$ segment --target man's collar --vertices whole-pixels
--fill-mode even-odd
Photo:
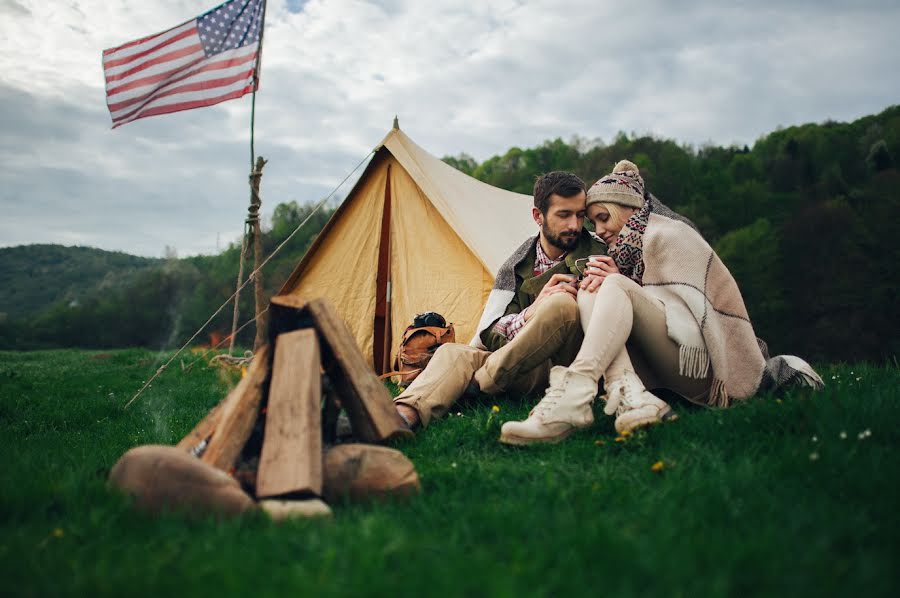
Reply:
[[[554,259],[549,256],[544,250],[540,241],[540,236],[536,245],[536,261],[539,261],[552,264],[560,261],[564,259],[569,252],[563,252],[558,258]]]

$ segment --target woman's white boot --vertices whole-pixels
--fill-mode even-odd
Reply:
[[[677,415],[667,403],[646,390],[640,379],[634,372],[625,371],[623,376],[605,380],[606,396],[606,405],[603,411],[608,415],[616,414],[615,429],[620,434],[627,433],[639,427],[677,419]]]
[[[594,419],[591,405],[598,392],[598,383],[587,376],[570,370],[562,366],[554,366],[550,372],[550,385],[541,401],[534,407],[525,421],[513,422],[506,422],[501,429],[500,441],[507,444],[524,445],[540,442],[551,443],[561,441],[577,429],[592,426]]]

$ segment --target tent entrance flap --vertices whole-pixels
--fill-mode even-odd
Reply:
[[[391,370],[391,345],[392,341],[391,326],[391,281],[390,258],[391,251],[390,234],[391,210],[391,164],[388,164],[384,190],[384,205],[380,233],[376,280],[376,301],[374,319],[373,363],[376,373],[382,374]]]

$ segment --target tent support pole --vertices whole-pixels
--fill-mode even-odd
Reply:
[[[382,364],[382,373],[391,371],[390,359],[392,338],[391,333],[392,295],[391,250],[391,219],[392,199],[390,178],[391,174],[391,169],[389,164],[387,172],[387,179],[385,193],[385,206],[383,218],[387,223],[383,226],[384,234],[387,238],[386,278],[385,299],[385,311],[383,337]]]

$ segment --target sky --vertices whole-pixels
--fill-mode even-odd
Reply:
[[[480,161],[515,147],[532,147],[554,137],[611,140],[618,131],[648,133],[687,144],[746,145],[779,127],[829,120],[850,121],[900,102],[900,2],[808,0],[710,1],[575,1],[269,0],[255,126],[255,151],[268,160],[262,182],[263,216],[268,219],[277,203],[320,201],[380,142],[397,114],[402,130],[435,156],[470,154]],[[0,247],[37,243],[84,245],[158,258],[171,248],[181,256],[215,253],[240,237],[249,197],[250,95],[216,106],[138,120],[113,130],[105,102],[101,51],[176,26],[216,6],[213,0],[0,0]]]

